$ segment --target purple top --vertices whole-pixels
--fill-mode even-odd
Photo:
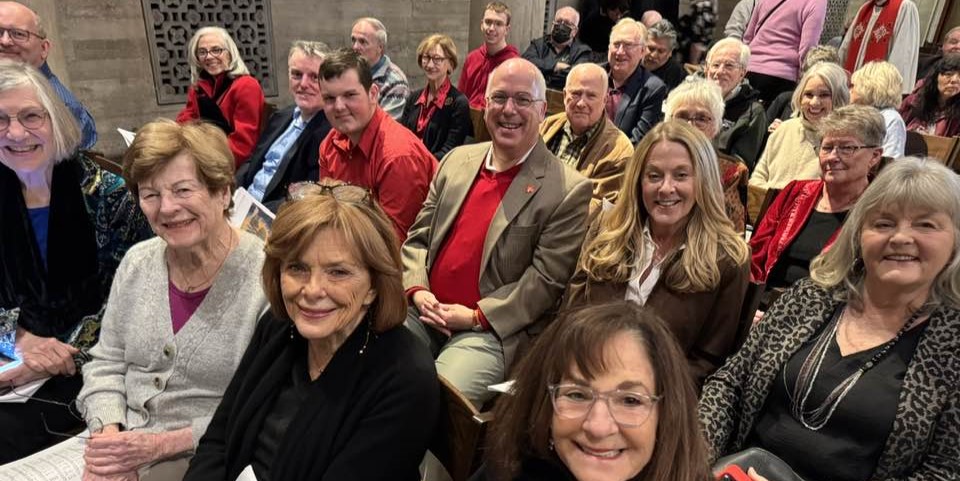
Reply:
[[[190,293],[184,292],[175,287],[171,280],[168,285],[173,334],[176,334],[187,322],[202,302],[209,291],[209,288],[199,291]]]
[[[794,0],[783,2],[779,0],[758,0],[743,36],[743,42],[750,47],[751,55],[748,71],[777,77],[795,81],[799,80],[801,63],[807,51],[813,46],[817,45],[822,31],[826,13],[826,0]],[[758,23],[769,14],[769,17],[758,31]]]

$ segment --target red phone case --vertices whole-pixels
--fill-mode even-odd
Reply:
[[[717,481],[752,481],[745,471],[738,466],[733,464],[729,465],[717,475]]]

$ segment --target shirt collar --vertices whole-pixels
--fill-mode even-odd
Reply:
[[[494,167],[492,158],[493,148],[492,143],[490,148],[487,152],[484,163],[484,168],[490,171],[494,172],[498,172]],[[510,167],[511,168],[518,166],[524,163],[527,159],[536,146],[536,142],[517,162]]]
[[[601,116],[600,120],[591,127],[585,132],[579,136],[573,133],[569,119],[564,122],[563,132],[568,138],[571,142],[582,138],[587,139],[591,138],[599,129],[605,119]]]
[[[438,109],[443,107],[452,85],[448,75],[438,90],[433,103]],[[420,96],[415,103],[417,105],[425,105],[429,94],[429,85],[424,88]]]
[[[375,141],[380,129],[380,125],[386,113],[378,106],[377,106],[373,115],[363,131],[357,144],[353,145],[348,137],[344,134],[338,131],[334,130],[336,136],[332,139],[334,146],[343,151],[348,151],[355,148],[359,148],[364,157],[369,158]]]

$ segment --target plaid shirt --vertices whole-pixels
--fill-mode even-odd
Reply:
[[[373,82],[379,86],[379,106],[396,120],[402,116],[403,109],[410,91],[407,79],[404,72],[385,55],[372,68]]]
[[[602,118],[597,123],[583,134],[576,138],[571,129],[569,120],[565,122],[560,134],[551,139],[548,149],[564,163],[578,170],[581,156],[588,142],[601,127],[603,124]]]

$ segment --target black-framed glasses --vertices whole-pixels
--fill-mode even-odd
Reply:
[[[835,150],[839,155],[844,157],[852,155],[861,149],[866,149],[877,148],[880,146],[874,145],[820,145],[818,149],[819,155],[828,155]]]
[[[288,190],[288,199],[292,201],[302,200],[304,198],[311,195],[329,195],[339,201],[357,204],[370,204],[370,192],[366,189],[362,187],[345,183],[333,183],[323,182],[304,181],[295,183],[289,185]]]
[[[426,65],[431,63],[437,65],[441,65],[448,57],[442,56],[421,55],[420,60],[421,64]]]
[[[25,129],[32,130],[41,128],[48,117],[48,113],[42,109],[37,109],[29,108],[21,111],[14,115],[9,115],[0,113],[0,131],[6,131],[9,127],[12,120],[16,119]]]
[[[537,102],[546,101],[543,99],[538,99],[523,95],[518,95],[512,96],[502,93],[495,93],[487,97],[488,102],[496,105],[500,107],[506,106],[507,102],[511,99],[513,100],[515,106],[519,108],[528,108]]]
[[[27,43],[32,35],[42,40],[46,38],[46,37],[37,33],[22,29],[14,28],[6,28],[0,27],[0,37],[1,39],[5,33],[15,42],[20,43]]]
[[[574,384],[552,384],[547,388],[555,411],[558,416],[568,419],[578,419],[586,417],[598,399],[602,399],[607,403],[608,411],[617,424],[626,427],[636,427],[641,425],[648,419],[656,405],[663,397],[633,390],[616,390],[604,392],[599,392],[590,387]]]
[[[218,58],[225,52],[225,49],[220,47],[214,47],[209,49],[201,48],[196,51],[196,55],[198,59],[203,59],[209,55]]]

